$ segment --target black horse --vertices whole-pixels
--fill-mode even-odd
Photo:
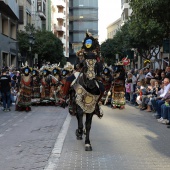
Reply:
[[[95,53],[91,52],[89,52],[85,54],[85,56],[84,65],[82,69],[78,74],[78,76],[75,82],[72,87],[72,89],[70,92],[70,104],[71,106],[69,110],[72,115],[76,115],[76,116],[78,123],[78,128],[76,131],[77,140],[82,140],[83,132],[85,135],[85,150],[88,151],[92,151],[92,147],[90,142],[90,138],[89,138],[92,120],[94,114],[98,115],[99,119],[100,117],[101,119],[102,115],[99,108],[98,103],[100,99],[101,94],[100,85],[96,78],[97,67],[98,67]],[[84,128],[83,121],[83,117],[84,113],[86,117],[85,126],[85,130],[83,130]]]
[[[85,133],[85,150],[88,151],[92,151],[92,147],[90,141],[90,137],[89,139],[91,127],[93,115],[96,114],[100,119],[103,115],[100,111],[100,109],[98,103],[104,91],[104,87],[103,87],[101,82],[99,82],[100,72],[100,66],[97,60],[99,56],[99,45],[98,40],[94,38],[86,32],[86,36],[84,40],[82,48],[82,52],[84,56],[82,61],[78,64],[78,62],[76,66],[77,72],[74,73],[70,79],[74,80],[71,87],[69,91],[69,100],[70,98],[69,107],[69,111],[71,115],[76,115],[76,116],[78,123],[78,129],[76,130],[76,134],[77,140],[82,140],[83,133],[84,135]],[[86,117],[85,125],[85,129],[84,131],[83,119],[83,115],[87,116]],[[66,83],[67,85],[72,84],[70,83]]]

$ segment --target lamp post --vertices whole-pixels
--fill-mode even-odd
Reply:
[[[35,38],[32,33],[30,33],[28,38],[29,38],[30,49],[29,47],[30,54],[30,66],[33,67],[33,63],[32,50],[32,46],[33,46],[35,42]]]

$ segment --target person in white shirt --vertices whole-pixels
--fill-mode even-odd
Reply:
[[[150,70],[146,75],[145,78],[154,78],[153,71],[154,70]]]
[[[158,122],[161,117],[161,105],[165,103],[165,101],[161,99],[168,93],[168,92],[170,89],[170,80],[167,78],[165,78],[163,82],[163,87],[158,93],[159,96],[154,104],[153,104],[153,100],[152,103],[153,105],[155,110],[157,113],[155,116],[158,120]]]

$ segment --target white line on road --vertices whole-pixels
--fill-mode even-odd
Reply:
[[[57,169],[58,163],[62,149],[63,145],[68,129],[69,125],[70,125],[71,117],[69,113],[68,114],[64,123],[57,138],[53,149],[47,164],[45,168],[43,169],[46,170],[55,170]]]

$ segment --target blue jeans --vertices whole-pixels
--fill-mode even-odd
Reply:
[[[157,100],[156,102],[157,106],[156,107],[157,114],[160,118],[161,116],[161,105],[165,103],[165,101],[161,100]]]
[[[154,111],[158,111],[156,109],[157,106],[155,98],[152,98],[151,100],[151,104]]]
[[[5,92],[1,92],[3,105],[4,108],[10,108],[11,100],[11,92],[10,91],[8,92],[3,93]]]
[[[135,93],[131,95],[133,96],[132,97],[131,101],[134,105],[136,102],[137,94]]]
[[[170,110],[170,106],[165,106],[167,105],[163,104],[161,106],[161,117],[164,119],[168,119],[168,113]]]

